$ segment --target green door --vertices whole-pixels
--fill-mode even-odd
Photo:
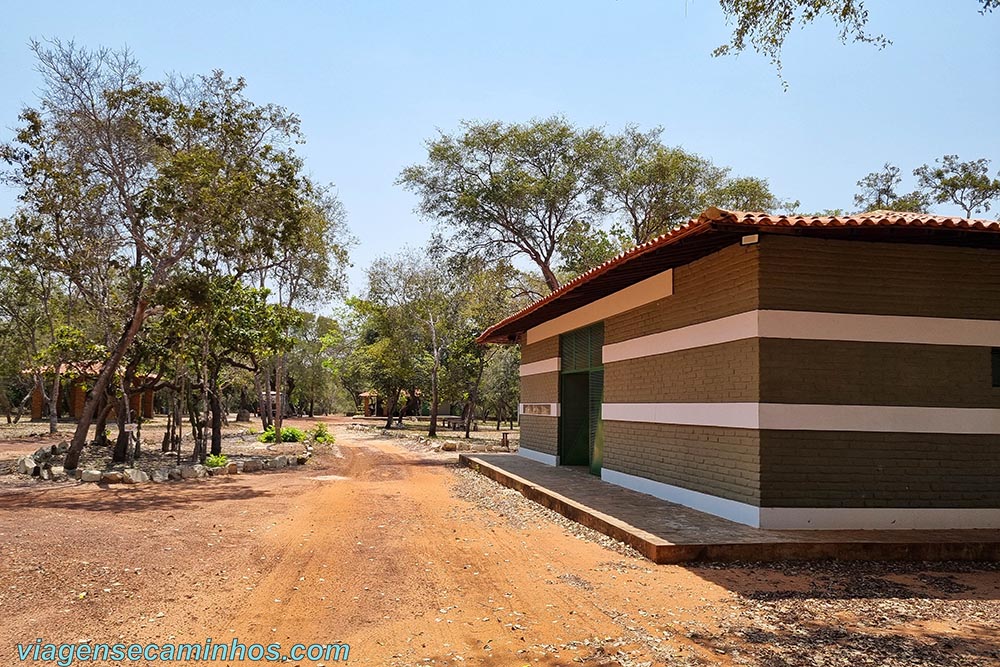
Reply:
[[[560,398],[561,402],[560,423],[560,464],[572,466],[590,466],[590,415],[588,407],[589,391],[589,373],[583,372],[563,374],[560,381]]]
[[[593,474],[600,475],[603,455],[603,427],[601,417],[601,409],[603,401],[603,377],[602,350],[604,337],[603,322],[560,336],[561,373],[560,378],[560,423],[559,434],[560,464],[587,466]]]
[[[600,477],[603,457],[603,422],[601,417],[602,413],[604,374],[603,369],[599,370],[593,370],[588,373],[589,379],[588,393],[589,403],[589,428],[588,432],[590,457],[589,463],[591,473]]]

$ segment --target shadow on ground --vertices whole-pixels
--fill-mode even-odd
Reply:
[[[214,479],[201,482],[182,482],[131,486],[123,485],[90,485],[85,489],[80,485],[10,490],[0,494],[0,511],[32,510],[41,508],[83,511],[122,513],[139,512],[154,509],[164,510],[190,508],[205,503],[250,500],[271,496],[269,492],[253,488],[241,480],[231,479]]]

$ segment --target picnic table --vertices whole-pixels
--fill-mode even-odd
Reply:
[[[460,428],[464,428],[464,419],[459,416],[444,416],[440,417],[443,427],[453,430],[459,430]]]

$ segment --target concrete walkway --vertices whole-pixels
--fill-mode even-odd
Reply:
[[[582,468],[553,467],[511,454],[462,454],[460,462],[503,485],[517,490],[530,499],[582,524],[627,543],[656,563],[674,563],[690,561],[770,561],[792,559],[899,560],[1000,560],[1000,530],[786,531],[756,529],[602,481]]]

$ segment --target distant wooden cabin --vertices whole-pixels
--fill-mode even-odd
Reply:
[[[83,373],[65,368],[61,370],[62,379],[60,385],[59,418],[66,416],[71,419],[79,419],[82,414],[88,391],[88,385],[93,383],[99,370],[98,366],[92,366]],[[154,417],[154,404],[155,390],[147,389],[142,392],[130,396],[130,409],[133,415],[140,416],[145,420]],[[32,388],[31,403],[31,420],[42,420],[45,416],[47,404],[41,389],[36,385]],[[44,372],[47,387],[51,388],[52,376],[52,368]],[[112,407],[112,419],[116,413]]]

